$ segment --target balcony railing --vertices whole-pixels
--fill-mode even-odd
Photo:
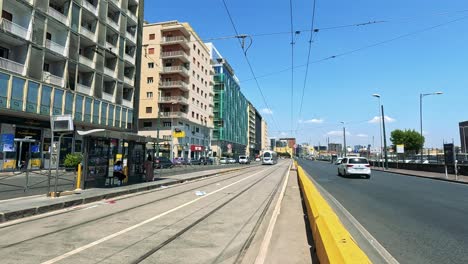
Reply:
[[[114,102],[114,98],[113,94],[109,94],[105,92],[103,92],[102,95],[102,99],[106,100],[107,101]]]
[[[107,67],[104,67],[104,73],[107,75],[115,78],[116,74],[115,70],[111,69]]]
[[[79,58],[79,62],[91,68],[94,68],[95,67],[95,63],[90,59],[84,56],[80,55]]]
[[[127,60],[129,62],[133,64],[135,64],[135,58],[134,54],[133,56],[126,53],[124,55],[125,60]]]
[[[185,67],[181,66],[171,66],[167,67],[163,67],[163,73],[176,73],[180,72],[181,73],[185,73],[187,75],[189,74],[188,71]]]
[[[84,27],[81,27],[80,33],[84,36],[85,36],[91,40],[95,42],[96,40],[96,34],[93,32]]]
[[[86,94],[87,95],[91,95],[91,87],[84,84],[82,84],[78,83],[76,87],[76,91],[80,93]]]
[[[134,86],[134,82],[133,78],[130,78],[126,76],[124,76],[124,82],[129,85],[132,86]]]
[[[130,101],[125,99],[122,99],[122,105],[129,108],[133,108],[133,102]]]
[[[126,34],[127,39],[131,40],[132,42],[136,44],[136,33],[133,35],[131,35],[133,34],[127,31]]]
[[[17,73],[23,75],[25,74],[25,65],[14,61],[3,58],[0,57],[0,68]]]
[[[162,41],[160,41],[164,44],[169,44],[177,42],[179,42],[184,41],[182,42],[188,41],[185,37],[181,36],[173,36],[171,37],[163,37]]]
[[[47,83],[49,83],[58,86],[63,87],[64,85],[64,80],[63,78],[52,74],[48,72],[43,72],[43,81]]]
[[[66,57],[67,55],[67,51],[66,47],[63,46],[50,40],[46,39],[45,45],[48,49],[53,51],[61,55]]]
[[[120,32],[120,28],[119,24],[110,18],[108,16],[107,20],[108,24],[109,25],[119,32]]]
[[[159,97],[159,102],[162,103],[171,103],[173,102],[178,103],[182,103],[186,104],[188,103],[188,99],[182,96],[162,96],[164,97]]]
[[[127,16],[133,20],[134,22],[138,22],[137,17],[136,15],[131,12],[133,11],[127,10]]]
[[[162,52],[161,54],[161,58],[164,59],[179,57],[181,57],[185,58],[185,61],[189,61],[189,57],[184,51],[180,50],[178,51],[170,51]]]
[[[188,84],[182,81],[166,81],[164,82],[160,82],[159,85],[160,88],[181,88],[188,89],[187,85]]]
[[[47,13],[52,17],[53,17],[63,23],[67,25],[69,25],[69,20],[67,16],[50,6],[49,7]]]
[[[107,41],[106,40],[105,47],[106,45],[106,49],[110,50],[114,53],[117,54],[117,47],[113,44]]]
[[[12,22],[6,19],[2,18],[1,18],[0,22],[1,24],[1,28],[5,31],[7,31],[17,36],[27,40],[30,40],[31,37],[30,30]]]
[[[187,118],[187,114],[182,112],[160,112],[160,117],[178,118]]]
[[[82,1],[82,6],[86,9],[92,13],[96,16],[98,16],[97,7],[92,4],[89,2],[85,0]]]

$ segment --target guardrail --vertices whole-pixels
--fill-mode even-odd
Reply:
[[[370,259],[367,256],[358,246],[350,234],[343,225],[333,210],[322,196],[311,180],[307,177],[303,169],[295,162],[297,169],[301,191],[303,195],[305,204],[306,205],[309,224],[311,228],[316,248],[316,252],[320,263],[354,263],[358,264],[371,263]]]

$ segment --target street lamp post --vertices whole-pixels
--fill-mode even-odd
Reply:
[[[422,103],[423,101],[423,97],[431,95],[440,95],[444,93],[442,92],[438,91],[440,92],[428,93],[421,93],[420,96],[420,135],[423,136],[423,107]],[[423,162],[423,154],[424,144],[424,140],[423,140],[421,148],[421,155],[420,159],[422,165]]]
[[[383,137],[382,139],[382,130],[383,118],[380,123],[379,121],[380,137],[380,158],[381,156],[382,158]],[[381,95],[379,94],[374,94],[371,96],[378,98],[379,113],[380,119],[382,115],[382,112],[381,107],[382,109],[381,100]],[[379,159],[379,163],[380,161],[381,158]],[[383,163],[381,163],[382,165],[383,168]]]
[[[381,115],[382,121],[383,136],[384,150],[384,156],[385,166],[384,164],[385,169],[388,169],[388,159],[387,150],[386,137],[385,126],[384,113],[384,109],[383,105],[381,105],[381,109],[382,117]]]
[[[343,150],[344,154],[344,158],[345,157],[347,156],[347,152],[346,137],[346,133],[345,122],[341,122],[343,125],[343,134],[344,152]],[[320,154],[320,149],[319,152]]]

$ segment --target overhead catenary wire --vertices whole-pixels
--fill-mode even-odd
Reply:
[[[258,89],[265,105],[268,110],[272,110],[271,109],[265,97],[258,81],[256,77],[255,73],[245,50],[242,44],[242,43],[241,39],[237,38],[239,42],[239,44],[243,52],[244,57],[249,67],[251,73],[255,81],[257,89]],[[228,7],[225,1],[226,0],[222,0],[232,26],[236,34],[236,36],[239,36],[239,34],[231,15]],[[279,129],[279,127],[273,115],[271,115],[271,118],[276,128]]]
[[[313,4],[311,21],[311,25],[310,36],[308,44],[308,52],[305,75],[304,74],[304,79],[302,92],[298,117],[301,118],[303,106],[303,103],[307,81],[309,66],[310,59],[311,55],[312,44],[314,35],[313,33],[315,17],[316,5],[316,0],[313,0]],[[296,130],[297,130],[299,126],[299,122],[296,128]]]
[[[293,130],[294,122],[294,48],[295,42],[294,35],[293,14],[293,9],[292,0],[289,1],[290,12],[290,16],[291,44],[291,69],[292,67],[291,74],[291,99],[290,97],[291,103],[291,110],[290,108],[291,114],[291,131]]]
[[[364,50],[385,44],[404,38],[408,37],[429,31],[443,26],[457,22],[468,18],[468,15],[463,17],[459,18],[442,23],[429,27],[407,33],[400,35],[396,37],[381,41],[368,45],[358,48],[341,53],[330,56],[324,57],[318,60],[312,61],[307,64],[298,65],[294,67],[295,69],[305,67],[309,64],[314,64],[323,62],[329,60],[348,55]],[[292,70],[292,68],[286,68],[281,70],[265,74],[264,75],[256,76],[257,79],[267,77]],[[253,78],[242,80],[240,81],[242,82],[250,81],[254,79]]]

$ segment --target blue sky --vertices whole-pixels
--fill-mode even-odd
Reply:
[[[379,143],[379,125],[369,121],[378,116],[378,101],[370,95],[377,93],[381,94],[386,116],[390,117],[387,123],[387,139],[393,129],[419,129],[419,93],[442,91],[444,95],[424,97],[424,131],[427,147],[441,147],[444,140],[459,144],[458,121],[468,120],[468,10],[467,0],[440,1],[436,0],[388,1],[362,0],[358,1],[320,0],[316,2],[315,28],[321,29],[314,37],[311,53],[311,62],[399,37],[414,32],[419,32],[390,42],[310,65],[305,90],[304,102],[301,117],[299,111],[306,67],[296,67],[306,64],[311,23],[312,1],[293,0],[293,31],[302,31],[295,36],[294,57],[293,105],[291,105],[291,70],[280,72],[291,67],[291,34],[252,36],[253,42],[247,53],[270,110],[263,113],[269,125],[269,137],[296,136],[299,142],[325,143],[328,136],[331,142],[341,142],[342,121],[346,123],[348,145],[365,144]],[[189,22],[203,40],[235,35],[222,1],[195,1],[191,0],[165,1],[146,0],[145,19],[150,22],[173,20]],[[290,22],[289,1],[264,1],[226,0],[239,34],[254,35],[264,33],[290,32]],[[211,40],[223,56],[229,60],[241,82],[241,88],[248,99],[262,112],[266,107],[236,39],[229,38],[221,40]],[[360,23],[369,21],[388,21],[368,25],[330,29],[324,28]]]

